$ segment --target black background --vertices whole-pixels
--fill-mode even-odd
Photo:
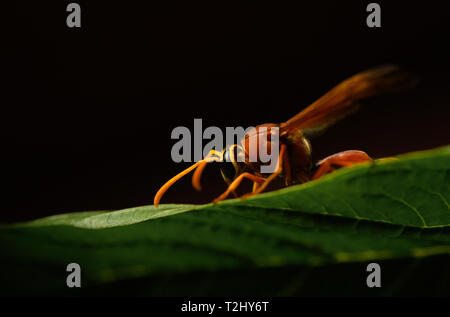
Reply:
[[[331,129],[312,143],[315,159],[343,150],[360,148],[375,158],[449,144],[449,102],[450,98],[447,11],[437,2],[380,2],[382,11],[382,27],[371,29],[366,26],[366,1],[334,2],[328,1],[300,2],[294,7],[271,4],[244,7],[242,3],[184,3],[148,4],[81,1],[82,25],[81,29],[70,29],[65,25],[67,2],[27,1],[16,2],[7,42],[5,81],[1,105],[2,181],[7,189],[2,192],[1,222],[26,220],[63,212],[116,209],[151,204],[156,190],[169,178],[189,165],[172,163],[170,151],[174,141],[170,139],[171,130],[179,125],[193,128],[193,118],[202,118],[204,127],[249,126],[269,122],[284,122],[345,78],[369,67],[387,63],[395,63],[420,76],[420,84],[412,92],[374,98],[365,102],[362,110]],[[208,202],[226,188],[216,167],[209,167],[203,180],[205,191],[199,194],[192,188],[188,177],[171,189],[162,202],[191,203]]]

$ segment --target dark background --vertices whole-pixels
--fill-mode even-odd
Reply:
[[[420,85],[408,93],[374,98],[365,102],[362,110],[339,124],[312,142],[315,159],[346,149],[362,149],[375,158],[449,144],[450,87],[449,83],[448,12],[437,2],[416,3],[379,1],[382,11],[382,28],[369,29],[366,25],[367,1],[341,2],[335,1],[299,2],[297,7],[272,5],[247,7],[234,3],[169,3],[165,5],[80,1],[82,13],[82,29],[70,29],[65,25],[67,1],[59,3],[26,0],[16,3],[7,37],[5,81],[1,104],[2,174],[3,184],[1,222],[20,221],[63,212],[116,209],[151,204],[156,190],[169,178],[189,165],[172,163],[170,151],[174,141],[170,139],[171,130],[179,125],[193,128],[193,118],[203,118],[203,126],[249,126],[269,122],[284,122],[342,80],[364,69],[386,63],[393,63],[420,76]],[[200,194],[191,188],[189,176],[171,189],[163,199],[163,203],[206,203],[226,189],[216,165],[207,169],[203,182],[205,191]]]

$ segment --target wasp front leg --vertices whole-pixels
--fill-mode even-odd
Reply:
[[[244,172],[244,173],[240,175],[230,184],[225,192],[214,200],[213,203],[216,203],[223,200],[228,197],[229,194],[235,191],[242,181],[245,178],[249,179],[256,183],[262,184],[267,180],[263,178],[249,173],[248,172]]]
[[[352,166],[353,165],[373,160],[363,151],[352,150],[348,150],[334,154],[323,159],[317,163],[318,168],[312,177],[312,180],[318,179],[324,175],[342,167]]]
[[[274,172],[267,178],[265,180],[262,184],[258,184],[254,183],[253,189],[251,193],[246,194],[240,197],[243,199],[253,196],[260,193],[265,190],[270,183],[282,173],[284,168],[286,181],[291,179],[291,171],[287,155],[286,154],[286,145],[282,144],[277,162],[277,166]]]

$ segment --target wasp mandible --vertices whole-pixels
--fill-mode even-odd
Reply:
[[[343,151],[325,158],[314,164],[312,163],[310,139],[322,133],[329,127],[358,109],[361,100],[378,95],[402,90],[409,87],[413,84],[413,77],[399,70],[398,66],[390,65],[385,65],[361,72],[343,81],[309,106],[287,121],[280,124],[268,123],[256,126],[245,135],[240,144],[229,146],[221,152],[213,150],[202,160],[197,162],[168,181],[159,189],[154,198],[154,204],[157,208],[164,193],[178,180],[195,169],[192,182],[194,188],[201,190],[200,179],[205,166],[211,162],[224,162],[221,172],[224,179],[228,186],[227,190],[214,200],[214,203],[225,199],[232,193],[237,197],[235,190],[245,178],[253,182],[252,192],[241,196],[243,198],[260,193],[274,180],[281,177],[284,181],[285,186],[304,183],[318,178],[337,169],[372,160],[365,152],[354,150]],[[271,134],[276,132],[279,137],[277,146],[279,150],[278,158],[274,172],[268,175],[260,173],[262,162],[249,160],[249,150],[252,146],[259,150],[263,147],[269,147],[271,140]]]

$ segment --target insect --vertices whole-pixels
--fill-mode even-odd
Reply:
[[[211,162],[223,162],[221,173],[229,188],[213,201],[214,203],[225,199],[232,193],[237,197],[236,190],[244,179],[250,179],[253,183],[252,192],[241,196],[243,198],[260,193],[266,189],[268,185],[276,179],[282,179],[285,187],[317,179],[337,169],[372,160],[365,152],[354,150],[345,151],[326,157],[313,165],[311,153],[310,139],[322,133],[329,127],[355,111],[359,108],[359,101],[377,95],[402,90],[409,87],[413,82],[412,77],[392,65],[385,65],[361,72],[343,81],[317,100],[286,122],[279,124],[268,123],[257,126],[248,132],[239,144],[232,145],[226,148],[221,152],[213,150],[202,160],[197,162],[168,181],[159,189],[154,198],[154,205],[157,207],[164,193],[178,180],[195,169],[192,182],[194,188],[201,190],[200,179],[205,166]],[[271,133],[278,133],[278,158],[274,172],[267,175],[260,172],[261,161],[249,161],[249,148],[254,145],[258,151],[262,151],[262,147],[270,147],[272,140]]]

